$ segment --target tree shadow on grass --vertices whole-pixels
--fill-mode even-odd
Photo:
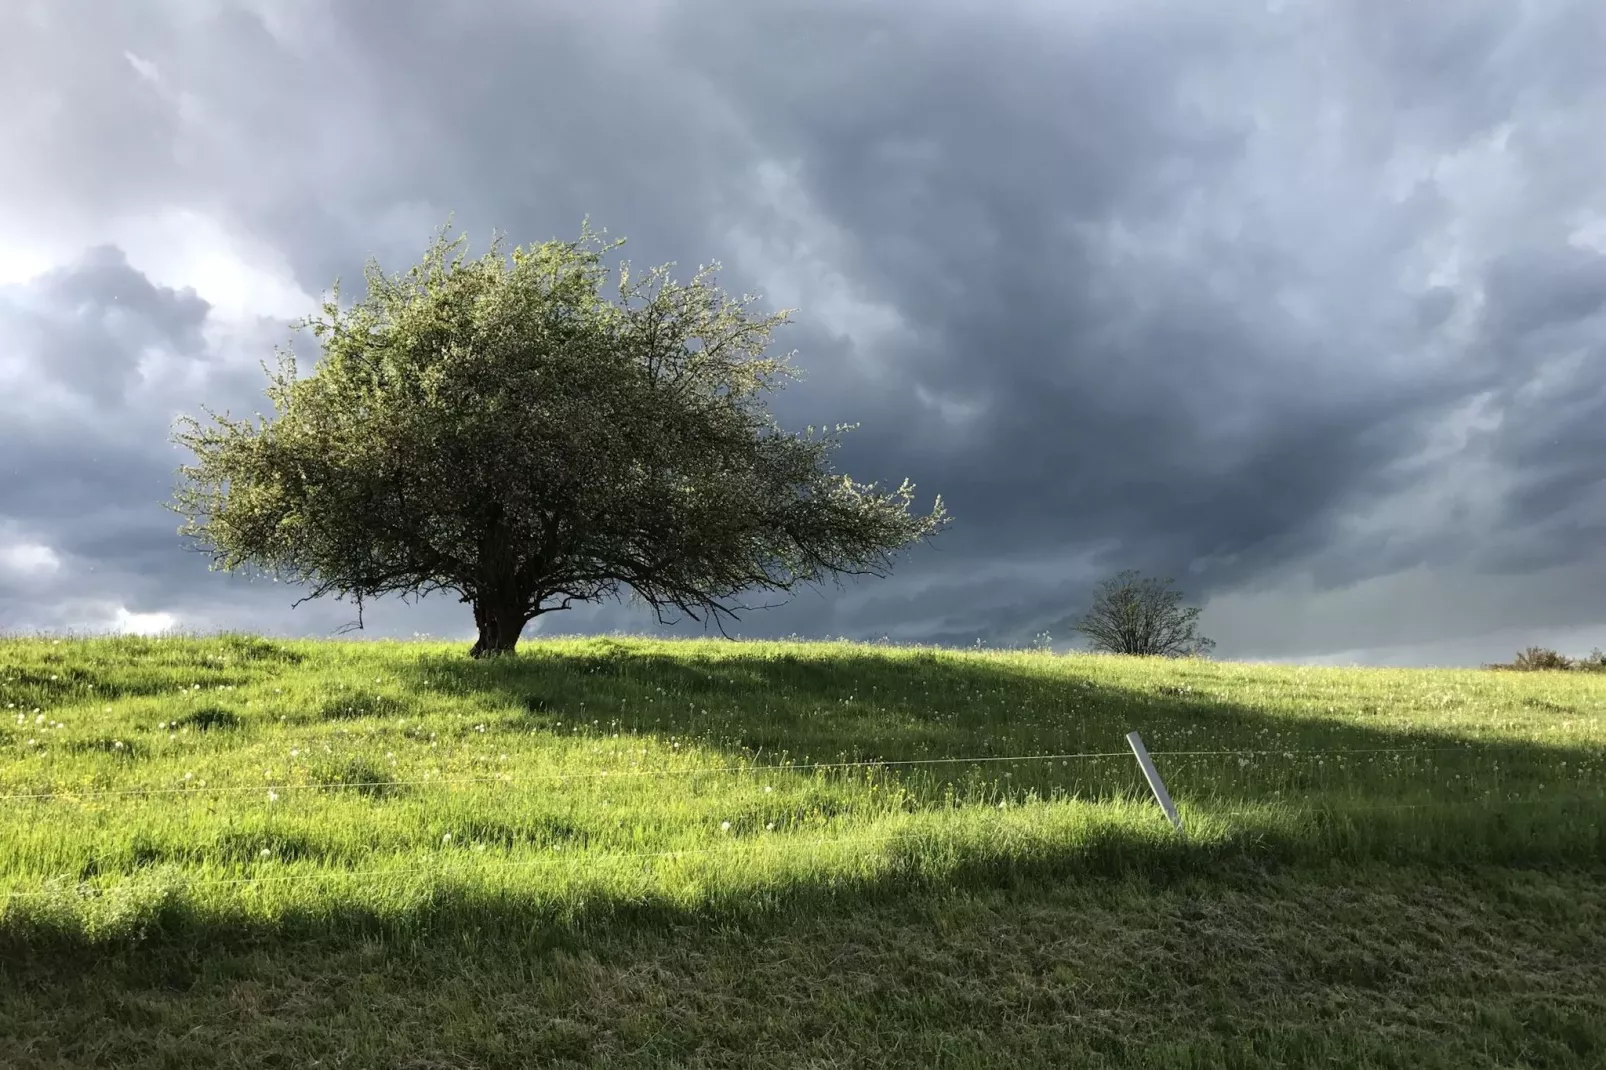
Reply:
[[[1093,658],[1048,659],[1041,665],[913,650],[818,647],[803,653],[715,647],[673,653],[614,640],[594,640],[580,650],[532,645],[517,657],[477,662],[458,657],[426,657],[409,666],[407,684],[423,693],[477,694],[507,709],[514,726],[566,735],[630,735],[696,744],[728,753],[733,762],[764,764],[886,763],[882,771],[920,796],[935,798],[955,784],[985,782],[1009,796],[1144,797],[1149,791],[1124,737],[1137,729],[1179,802],[1284,802],[1333,797],[1385,803],[1429,795],[1447,801],[1599,791],[1606,776],[1606,748],[1458,737],[1424,709],[1415,728],[1384,727],[1363,722],[1390,713],[1397,696],[1362,689],[1332,694],[1333,715],[1286,713],[1233,697],[1218,665],[1155,660],[1142,683],[1122,678]],[[1560,717],[1587,711],[1529,695],[1519,705],[1542,703]]]
[[[689,908],[651,901],[592,902],[568,913],[500,897],[446,892],[403,917],[351,907],[292,916],[275,925],[206,923],[170,905],[147,916],[148,936],[91,946],[73,939],[0,940],[0,1055],[22,1055],[18,1065],[369,1065],[408,1066],[753,1065],[758,1041],[770,1040],[768,1065],[794,1065],[805,1050],[823,1064],[936,1065],[952,1062],[955,1040],[976,1042],[968,1065],[1146,1065],[1185,1048],[1196,1056],[1175,1065],[1303,1065],[1311,1061],[1292,1025],[1332,1043],[1321,1063],[1377,1066],[1478,1065],[1495,1051],[1508,1064],[1545,1052],[1544,1065],[1593,1065],[1605,1038],[1590,1013],[1601,967],[1586,921],[1599,870],[1555,872],[1555,886],[1517,883],[1502,873],[1282,875],[1269,866],[1184,846],[1135,852],[1117,836],[1076,855],[978,855],[927,880],[907,871],[848,885],[796,886]],[[1208,1041],[1247,1022],[1285,1042],[1226,1059]],[[1381,1033],[1385,1058],[1359,1059],[1350,1043]],[[1475,1004],[1488,1015],[1469,1021],[1464,1008]]]

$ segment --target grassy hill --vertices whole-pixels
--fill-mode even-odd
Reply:
[[[1603,674],[1341,669],[813,644],[577,640],[528,643],[517,658],[471,663],[456,645],[221,638],[0,641],[0,1066],[1278,1066],[1600,1066],[1606,1057],[1606,682]],[[1181,810],[1184,836],[1161,816],[1122,737],[1140,731]]]

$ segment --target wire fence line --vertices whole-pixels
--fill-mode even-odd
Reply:
[[[375,789],[450,785],[544,783],[612,779],[794,773],[852,769],[883,769],[960,764],[1019,763],[1097,759],[1132,759],[1131,751],[941,757],[918,759],[851,761],[674,768],[594,770],[526,775],[501,774],[488,776],[304,782],[266,781],[258,785],[204,785],[156,786],[78,790],[69,787],[46,791],[0,793],[0,802],[43,801],[60,798],[80,799],[176,795],[189,796],[312,790]],[[1452,753],[1481,756],[1483,745],[1464,744],[1457,746],[1418,748],[1337,748],[1316,750],[1244,749],[1150,751],[1152,758],[1213,757],[1275,757],[1289,760],[1383,754],[1418,756]],[[1493,744],[1508,747],[1521,744]]]
[[[1259,807],[1199,813],[1197,804],[1184,804],[1184,809],[1192,812],[1193,816],[1225,817],[1263,816],[1280,812],[1328,813],[1342,816],[1354,813],[1380,812],[1406,810],[1451,810],[1473,808],[1493,809],[1510,806],[1547,805],[1568,805],[1574,803],[1606,804],[1606,791],[1585,794],[1545,796],[1521,799],[1460,798],[1414,803],[1351,804],[1341,800],[1317,799],[1315,809],[1308,802],[1303,810],[1296,804],[1274,800]]]

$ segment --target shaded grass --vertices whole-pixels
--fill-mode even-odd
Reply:
[[[0,1061],[9,1066],[310,1065],[477,1067],[529,1066],[1293,1066],[1402,1067],[1595,1066],[1606,1051],[1606,967],[1601,870],[1422,869],[1373,866],[1361,869],[1211,870],[1161,879],[1043,882],[1020,878],[935,891],[914,890],[756,916],[687,915],[571,930],[519,925],[516,906],[478,903],[489,927],[439,926],[408,940],[314,928],[207,944],[173,940],[64,953],[36,946],[0,959]]]

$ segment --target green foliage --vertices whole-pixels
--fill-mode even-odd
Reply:
[[[1215,643],[1195,632],[1199,608],[1181,608],[1182,593],[1169,588],[1173,581],[1141,578],[1136,570],[1127,570],[1099,585],[1090,612],[1075,625],[1075,629],[1089,637],[1092,649],[1112,653],[1146,656],[1205,656]]]
[[[510,652],[529,619],[574,603],[630,595],[657,611],[719,622],[747,608],[733,601],[746,590],[788,591],[838,575],[884,575],[896,551],[936,533],[947,521],[940,497],[928,515],[913,514],[910,482],[888,492],[833,473],[828,462],[842,432],[792,434],[778,429],[763,400],[794,374],[783,357],[767,355],[772,332],[789,314],[754,315],[750,296],[732,300],[714,286],[710,267],[682,285],[661,266],[637,278],[621,263],[615,302],[603,299],[603,254],[612,249],[583,226],[581,239],[503,252],[499,237],[479,260],[467,260],[463,241],[439,232],[419,265],[392,278],[368,264],[366,298],[343,310],[337,285],[321,316],[305,320],[325,352],[315,374],[300,379],[292,351],[282,351],[268,391],[278,418],[253,424],[209,412],[215,427],[184,416],[173,439],[194,452],[172,507],[187,519],[180,531],[211,554],[214,569],[257,569],[359,603],[382,594],[451,591],[473,605],[480,636],[474,654]]]
[[[1531,646],[1517,654],[1512,663],[1498,663],[1484,666],[1489,669],[1512,671],[1567,671],[1606,672],[1606,653],[1597,648],[1583,658],[1573,659],[1547,648]]]

